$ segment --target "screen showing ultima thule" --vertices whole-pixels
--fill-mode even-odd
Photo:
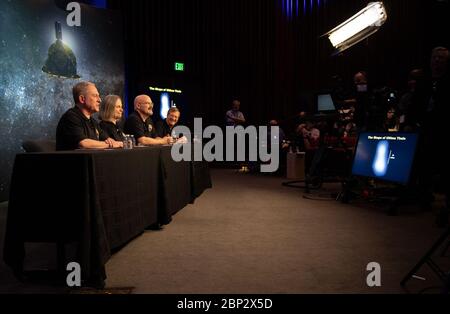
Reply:
[[[407,184],[409,180],[415,154],[418,136],[414,133],[361,133],[358,140],[352,168],[352,174],[362,176],[403,184]]]

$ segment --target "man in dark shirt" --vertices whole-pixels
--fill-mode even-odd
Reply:
[[[90,116],[99,111],[99,106],[101,100],[96,86],[90,82],[80,82],[73,87],[73,94],[75,106],[67,111],[61,118],[58,124],[56,132],[56,146],[57,150],[74,150],[79,148],[84,149],[94,149],[117,148],[123,147],[123,143],[115,141],[104,134],[97,122]]]
[[[157,136],[161,137],[168,136],[172,136],[172,131],[173,129],[176,125],[180,117],[180,112],[178,108],[174,107],[173,107],[171,108],[170,108],[167,114],[167,118],[165,120],[159,121],[156,123],[155,127]]]
[[[134,136],[138,144],[143,145],[155,145],[172,144],[173,142],[172,137],[168,136],[162,137],[157,137],[155,129],[151,117],[153,114],[153,103],[150,97],[146,95],[140,95],[135,98],[134,102],[134,106],[135,112],[129,115],[128,119],[126,120],[124,130],[126,134],[130,134]]]
[[[446,196],[446,207],[441,207],[436,220],[437,224],[443,227],[449,225],[450,200],[450,185],[448,184],[450,177],[450,166],[448,161],[449,157],[447,148],[448,138],[448,121],[450,114],[450,75],[448,67],[450,60],[450,54],[448,49],[444,47],[437,47],[432,50],[430,62],[430,70],[426,74],[424,80],[417,86],[415,104],[415,108],[420,108],[419,120],[421,140],[418,149],[419,179],[422,189],[421,193],[422,197],[422,206],[429,209],[433,199],[433,192],[435,185],[440,186],[441,192]]]

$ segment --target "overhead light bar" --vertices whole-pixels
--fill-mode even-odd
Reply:
[[[384,24],[387,19],[387,16],[385,8],[382,2],[373,2],[368,4],[365,8],[347,20],[324,35],[328,36],[330,41],[336,50],[336,53],[342,52],[373,34]]]

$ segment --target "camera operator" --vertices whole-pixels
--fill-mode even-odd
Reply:
[[[400,123],[399,118],[397,115],[397,111],[395,107],[396,106],[391,106],[388,110],[386,114],[386,117],[383,126],[383,131],[390,132],[398,132],[400,127]]]
[[[304,126],[301,131],[302,131],[303,138],[305,150],[314,150],[319,148],[320,140],[320,130],[316,128],[312,122],[307,122]]]
[[[355,74],[353,79],[355,88],[353,98],[348,99],[344,101],[344,107],[350,108],[350,112],[352,112],[353,121],[356,125],[359,130],[367,130],[368,128],[369,111],[373,104],[373,98],[372,94],[369,90],[368,79],[367,73],[363,71],[360,71]]]
[[[373,99],[371,105],[368,109],[367,129],[371,131],[398,131],[399,127],[398,124],[397,109],[398,103],[397,99],[396,92],[388,87],[383,87],[373,91]]]
[[[416,131],[420,125],[418,124],[421,120],[421,113],[419,109],[415,100],[417,96],[417,87],[422,83],[423,77],[423,69],[413,69],[409,72],[407,84],[407,89],[400,98],[398,106],[399,111],[400,123],[400,129],[407,132]]]

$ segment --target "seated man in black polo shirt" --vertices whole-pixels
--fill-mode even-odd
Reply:
[[[167,114],[167,118],[164,120],[158,121],[155,126],[157,136],[161,137],[168,136],[172,136],[172,131],[173,129],[176,125],[180,117],[180,113],[179,109],[175,107],[171,107],[168,112]]]
[[[92,149],[119,148],[123,147],[123,143],[119,142],[107,137],[98,124],[96,120],[92,118],[92,114],[98,112],[101,100],[95,84],[88,82],[80,82],[73,87],[73,94],[75,106],[67,111],[61,118],[58,124],[56,132],[56,149],[59,150]]]
[[[134,136],[138,144],[147,146],[154,145],[172,144],[173,140],[171,136],[157,137],[155,129],[151,117],[153,114],[153,103],[150,97],[146,95],[140,95],[135,98],[134,102],[134,106],[135,112],[129,115],[129,116],[125,123],[124,130],[126,134],[130,134]]]

